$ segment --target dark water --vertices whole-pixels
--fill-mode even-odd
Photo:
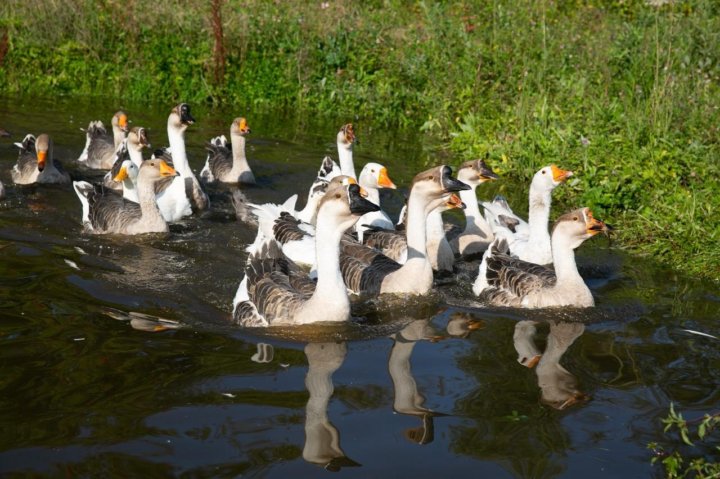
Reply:
[[[660,474],[650,464],[646,443],[663,439],[660,421],[672,400],[688,419],[714,409],[720,400],[718,340],[687,333],[685,328],[719,335],[720,292],[716,286],[676,275],[644,259],[628,257],[602,239],[591,240],[578,252],[582,263],[612,272],[609,280],[591,282],[598,306],[594,310],[545,313],[483,309],[473,301],[470,289],[474,267],[464,266],[457,281],[443,281],[432,298],[407,304],[370,303],[357,306],[365,321],[337,328],[284,329],[266,337],[231,327],[227,320],[245,259],[243,248],[255,236],[254,228],[236,220],[227,188],[211,188],[212,212],[173,226],[170,235],[134,238],[94,237],[81,234],[79,201],[69,187],[14,187],[9,172],[17,153],[9,140],[0,142],[0,178],[8,188],[8,198],[0,202],[0,474],[14,476],[123,477],[322,477],[334,470],[347,477],[644,477]],[[248,154],[260,186],[242,191],[253,202],[280,201],[295,192],[304,195],[323,154],[335,154],[334,135],[343,120],[247,114],[252,128]],[[48,132],[55,138],[55,153],[76,178],[95,175],[74,164],[85,140],[79,129],[92,119],[108,120],[117,107],[107,102],[0,98],[0,123],[18,142],[26,132]],[[372,129],[367,121],[358,123],[357,165],[374,160],[386,164],[395,183],[406,184],[414,172],[438,161],[452,161],[413,135]],[[190,163],[198,172],[204,162],[203,141],[226,130],[236,112],[209,111],[197,106],[193,112],[198,121],[187,134]],[[153,146],[166,144],[165,121],[170,106],[125,105],[134,124],[149,127]],[[536,369],[521,366],[518,351],[545,352]],[[500,188],[521,206],[524,187],[499,183],[487,195]],[[399,191],[388,195],[388,210],[395,215],[403,198]]]

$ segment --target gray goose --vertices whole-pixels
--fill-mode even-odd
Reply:
[[[127,114],[122,111],[117,111],[111,120],[112,130],[112,135],[108,133],[102,121],[91,121],[86,131],[86,142],[85,147],[77,161],[91,168],[98,169],[110,169],[113,165],[116,151],[128,131],[128,121]]]
[[[356,183],[347,186],[339,185],[329,190],[320,202],[316,228],[317,283],[313,282],[297,265],[287,258],[274,240],[270,239],[259,248],[249,257],[243,280],[236,295],[233,317],[235,322],[246,327],[307,324],[320,321],[333,322],[344,321],[350,318],[350,304],[339,266],[339,245],[344,232],[354,224],[361,215],[379,208],[362,197],[360,188]]]
[[[426,223],[427,215],[434,209],[446,202],[451,193],[471,188],[465,184],[452,177],[452,170],[449,166],[443,165],[428,170],[415,176],[412,182],[408,199],[407,228],[408,257],[406,263],[402,265],[373,248],[346,240],[342,242],[342,251],[340,261],[344,280],[349,290],[357,294],[404,293],[419,295],[427,294],[432,287],[433,277],[432,267],[427,255],[427,239]]]
[[[556,222],[552,236],[552,253],[554,260],[554,269],[510,257],[506,241],[502,239],[496,240],[488,251],[486,258],[486,269],[484,277],[478,277],[474,286],[473,291],[489,304],[500,306],[535,308],[563,306],[578,307],[594,307],[594,299],[589,289],[578,272],[573,251],[587,239],[601,232],[608,232],[611,228],[603,222],[594,218],[589,208],[581,208],[562,215]]]
[[[238,184],[255,184],[255,178],[248,164],[246,156],[245,137],[251,131],[245,118],[239,117],[234,120],[230,128],[230,144],[224,135],[212,139],[206,146],[208,153],[205,165],[200,174],[201,178],[207,182],[219,181],[225,183]]]
[[[75,190],[83,206],[83,216],[88,219],[84,222],[85,231],[96,234],[106,234],[110,233],[130,235],[148,233],[168,232],[168,226],[161,214],[155,199],[154,183],[164,177],[177,176],[177,172],[163,160],[153,159],[144,162],[139,169],[137,180],[137,188],[139,203],[128,200],[111,190],[107,190],[101,185],[95,186],[83,181],[73,183]]]
[[[64,171],[60,162],[53,158],[53,143],[51,138],[46,134],[41,134],[37,138],[29,133],[21,143],[14,143],[20,149],[18,159],[11,172],[14,183],[24,185],[37,183],[54,184],[61,184],[70,183],[71,179],[69,174]]]

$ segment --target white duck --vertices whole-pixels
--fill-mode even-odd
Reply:
[[[211,139],[206,146],[208,153],[205,165],[199,176],[207,182],[219,181],[225,183],[238,184],[255,184],[255,178],[249,166],[246,156],[245,136],[251,131],[246,118],[240,117],[234,120],[230,128],[230,136],[231,142],[229,143],[224,135]]]
[[[561,216],[557,221],[552,236],[552,252],[554,260],[554,269],[510,257],[505,239],[496,240],[486,254],[486,269],[484,277],[478,277],[473,288],[474,293],[492,305],[531,308],[538,308],[559,306],[586,307],[594,307],[594,299],[589,289],[578,272],[573,251],[587,239],[601,232],[606,232],[611,229],[608,225],[594,218],[589,208],[581,208]]]
[[[17,163],[10,172],[14,183],[25,185],[38,183],[53,184],[64,184],[72,182],[70,176],[62,167],[61,163],[53,157],[53,143],[48,134],[42,134],[36,137],[28,133],[21,143],[14,143],[20,149]]]
[[[361,215],[379,208],[362,197],[360,188],[356,183],[347,186],[339,185],[328,190],[319,207],[316,230],[317,283],[312,280],[284,255],[274,240],[269,240],[248,258],[245,278],[238,289],[235,299],[233,318],[238,324],[248,327],[307,324],[322,321],[330,322],[347,321],[350,316],[350,303],[340,270],[339,259],[340,241],[345,231],[353,225]]]
[[[446,202],[451,193],[471,188],[465,184],[452,177],[452,171],[450,167],[443,165],[416,175],[411,185],[408,203],[408,219],[407,238],[408,252],[406,264],[401,265],[373,248],[349,241],[343,241],[340,261],[344,280],[349,290],[358,294],[403,293],[423,295],[430,291],[433,281],[432,266],[427,255],[427,215],[434,209]]]
[[[111,120],[112,130],[112,135],[108,133],[102,121],[91,121],[86,131],[86,143],[83,151],[77,161],[91,168],[98,169],[110,169],[113,165],[116,151],[128,131],[128,118],[126,113],[122,111],[117,111]]]
[[[161,214],[155,199],[154,183],[163,177],[176,176],[177,172],[163,160],[151,159],[143,163],[139,170],[137,178],[137,188],[139,203],[127,200],[111,190],[106,190],[101,186],[94,186],[86,182],[75,182],[73,186],[83,206],[83,220],[86,231],[95,234],[105,234],[110,233],[130,235],[147,233],[168,232],[168,226]]]

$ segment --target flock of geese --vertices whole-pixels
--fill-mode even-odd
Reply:
[[[515,214],[503,197],[479,203],[475,191],[484,183],[499,178],[483,160],[463,162],[454,178],[452,168],[443,164],[419,173],[410,182],[407,202],[396,225],[381,208],[379,188],[396,188],[383,165],[368,162],[357,176],[353,160],[354,128],[348,123],[337,132],[338,164],[329,157],[323,159],[315,181],[310,186],[304,208],[296,210],[297,194],[282,204],[249,204],[250,209],[257,218],[257,236],[247,249],[249,253],[244,275],[233,301],[233,320],[244,327],[261,327],[344,321],[351,317],[350,293],[369,299],[386,293],[426,296],[433,288],[434,272],[452,272],[454,262],[483,255],[472,291],[490,305],[529,308],[568,306],[594,307],[594,298],[578,272],[573,251],[588,238],[611,229],[587,208],[578,208],[559,217],[550,233],[548,226],[553,190],[574,174],[550,164],[533,176],[529,189],[529,215],[527,221]],[[77,161],[89,168],[109,170],[100,184],[72,180],[53,155],[53,141],[47,134],[29,135],[16,144],[20,153],[11,173],[14,184],[71,183],[82,205],[82,222],[86,233],[127,235],[168,232],[168,224],[211,207],[202,183],[255,184],[255,179],[246,156],[246,136],[251,132],[246,118],[235,118],[230,127],[230,140],[221,134],[206,143],[207,159],[198,179],[189,166],[184,133],[194,122],[189,106],[183,102],[172,109],[167,121],[168,147],[156,150],[147,160],[142,151],[150,146],[145,127],[130,127],[126,113],[119,111],[112,117],[110,133],[100,120],[88,124],[85,147]],[[460,207],[467,217],[464,228],[444,224],[441,212]]]

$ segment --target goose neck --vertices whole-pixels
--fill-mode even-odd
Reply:
[[[138,191],[136,185],[134,181],[128,177],[124,179],[122,183],[123,187],[123,197],[128,200],[137,203],[139,203]]]
[[[113,125],[113,134],[114,146],[116,150],[125,138],[125,132],[119,126]]]
[[[133,147],[133,145],[128,145],[128,154],[132,162],[139,168],[143,162],[142,153],[140,148]]]
[[[157,204],[154,187],[154,182],[145,178],[139,177],[136,187],[137,193],[142,215],[142,219],[144,222],[165,223]]]
[[[408,263],[412,259],[418,258],[427,261],[426,247],[427,235],[427,214],[426,209],[427,203],[421,195],[411,191],[407,211],[407,245],[408,249],[407,258]]]
[[[357,179],[354,165],[353,158],[352,145],[348,146],[338,142],[337,147],[341,170],[342,174]]]
[[[426,220],[427,240],[430,241],[436,241],[440,240],[445,237],[445,233],[444,224],[441,212],[437,207],[429,213]]]
[[[320,211],[317,217],[317,221],[315,239],[317,270],[317,286],[313,296],[332,300],[339,305],[349,304],[346,287],[339,267],[340,241],[345,230],[354,224],[354,220],[347,225],[338,223],[337,219],[324,214]]]
[[[244,136],[235,134],[237,135],[231,135],[231,140],[233,159],[233,166],[243,166],[247,167],[246,150],[246,140]]]
[[[554,234],[552,238],[552,245],[553,261],[558,285],[584,285],[584,282],[577,269],[576,261],[573,246],[568,239],[564,235]]]
[[[171,153],[172,153],[173,165],[175,169],[179,172],[182,177],[188,177],[191,173],[188,161],[184,136],[184,130],[180,130],[169,124],[168,127],[168,135]]]

